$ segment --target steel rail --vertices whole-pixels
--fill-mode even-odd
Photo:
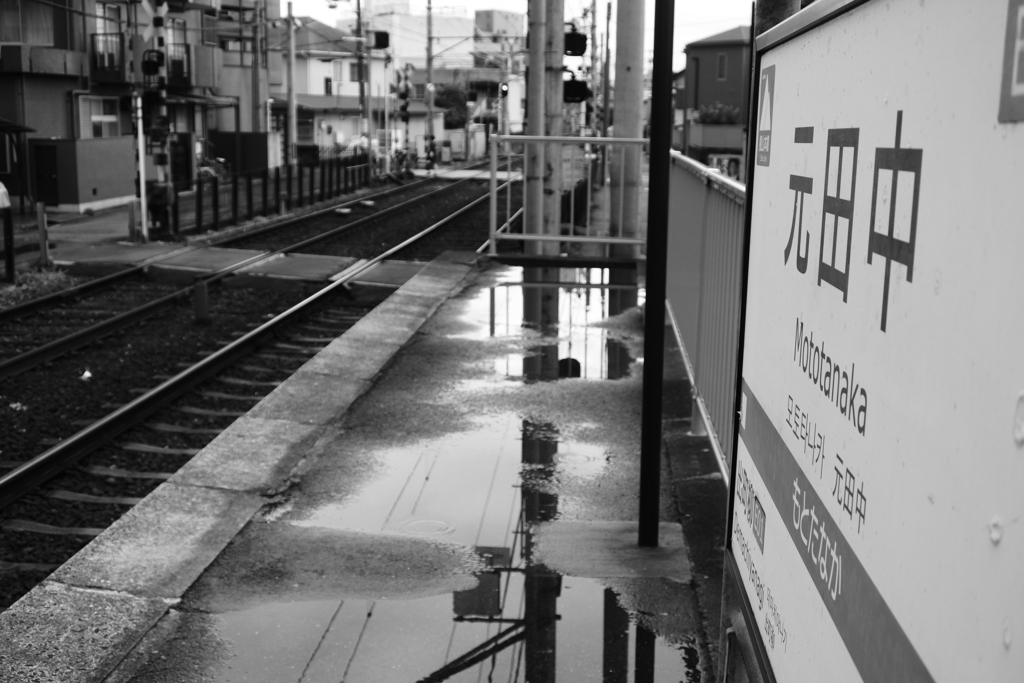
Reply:
[[[178,299],[192,295],[193,287],[186,287],[130,310],[107,319],[14,357],[0,363],[0,379],[15,376],[30,369],[109,335],[149,316]],[[440,193],[447,191],[471,179],[464,179],[410,199],[316,236],[271,252],[263,252],[209,274],[196,277],[197,282],[215,283],[243,268],[252,266],[260,262],[334,237],[338,234],[383,217]],[[315,214],[308,214],[292,221],[306,220]],[[275,224],[272,229],[280,228],[283,224]],[[246,238],[258,233],[246,233]]]
[[[0,509],[4,508],[140,421],[227,367],[278,328],[319,301],[372,267],[429,234],[488,198],[485,194],[436,223],[347,273],[342,277],[170,379],[67,438],[36,457],[0,477]]]
[[[44,308],[57,302],[72,299],[106,287],[118,281],[129,279],[145,270],[149,266],[204,248],[223,245],[274,229],[291,225],[299,221],[315,217],[352,205],[369,200],[388,196],[398,192],[419,186],[435,178],[425,178],[413,183],[391,188],[329,206],[301,216],[295,216],[272,222],[255,230],[247,231],[241,234],[223,235],[212,239],[200,245],[190,245],[147,259],[136,265],[94,280],[6,308],[0,309],[0,322],[11,320]]]

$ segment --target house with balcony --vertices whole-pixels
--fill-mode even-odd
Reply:
[[[42,202],[56,210],[78,212],[130,202],[136,193],[136,168],[133,129],[136,93],[143,87],[141,60],[143,51],[153,43],[142,36],[150,22],[141,5],[91,0],[62,0],[53,4],[30,0],[4,0],[0,5],[0,117],[34,128],[22,149],[13,149],[7,138],[0,142],[0,178],[11,194]],[[190,178],[194,174],[196,149],[206,135],[209,108],[226,103],[215,96],[220,52],[203,40],[203,29],[213,8],[191,3],[171,6],[166,21],[166,56],[172,178]]]
[[[687,59],[682,91],[685,102],[685,133],[682,143],[684,154],[715,168],[743,182],[750,75],[751,34],[749,26],[739,26],[688,44],[684,49]]]
[[[391,141],[400,146],[404,144],[405,126],[397,120],[397,101],[392,94],[392,86],[396,83],[395,62],[385,50],[368,48],[360,71],[356,37],[308,17],[296,17],[298,25],[295,31],[295,88],[297,108],[297,152],[300,159],[312,159],[342,153],[360,140],[360,83],[365,72],[368,127],[374,139],[384,140],[383,131],[392,130]],[[283,144],[287,149],[287,60],[274,58],[270,60],[269,97],[271,130],[281,131]],[[409,133],[411,142],[423,135],[426,128],[427,107],[421,102],[411,102],[409,109]],[[283,55],[287,47],[287,27],[271,27],[269,34],[269,49]],[[436,129],[442,129],[444,110],[438,109],[434,112]]]

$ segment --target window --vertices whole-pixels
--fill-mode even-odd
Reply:
[[[93,138],[103,138],[120,136],[120,129],[117,98],[80,97],[80,113],[81,117],[80,126],[81,137],[86,139]]]
[[[420,100],[426,99],[425,98],[426,87],[425,84],[413,84],[413,99]]]
[[[354,62],[349,64],[349,80],[352,82],[359,82],[364,79],[361,76],[361,71],[359,68],[360,64],[358,62]]]
[[[326,77],[323,79],[324,83],[324,95],[332,95],[332,77]]]
[[[96,33],[101,34],[115,34],[120,33],[120,5],[96,2]]]
[[[727,76],[727,53],[719,53],[717,57],[717,80],[726,80]]]

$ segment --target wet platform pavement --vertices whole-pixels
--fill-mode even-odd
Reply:
[[[422,268],[375,310],[201,451],[188,465],[0,618],[0,679],[16,681],[248,681],[265,683],[339,681],[710,681],[716,635],[708,620],[707,549],[691,550],[679,523],[681,483],[688,478],[725,489],[721,477],[686,460],[685,474],[663,477],[661,545],[655,549],[636,547],[641,398],[642,288],[609,284],[610,272],[601,268],[523,268],[451,253]]]

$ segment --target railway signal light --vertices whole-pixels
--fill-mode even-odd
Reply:
[[[572,24],[572,30],[564,34],[564,54],[568,56],[583,56],[587,48],[587,38],[586,34],[578,32],[576,26]]]
[[[500,88],[500,95],[503,99],[508,96],[509,88],[508,83],[501,83]]]

